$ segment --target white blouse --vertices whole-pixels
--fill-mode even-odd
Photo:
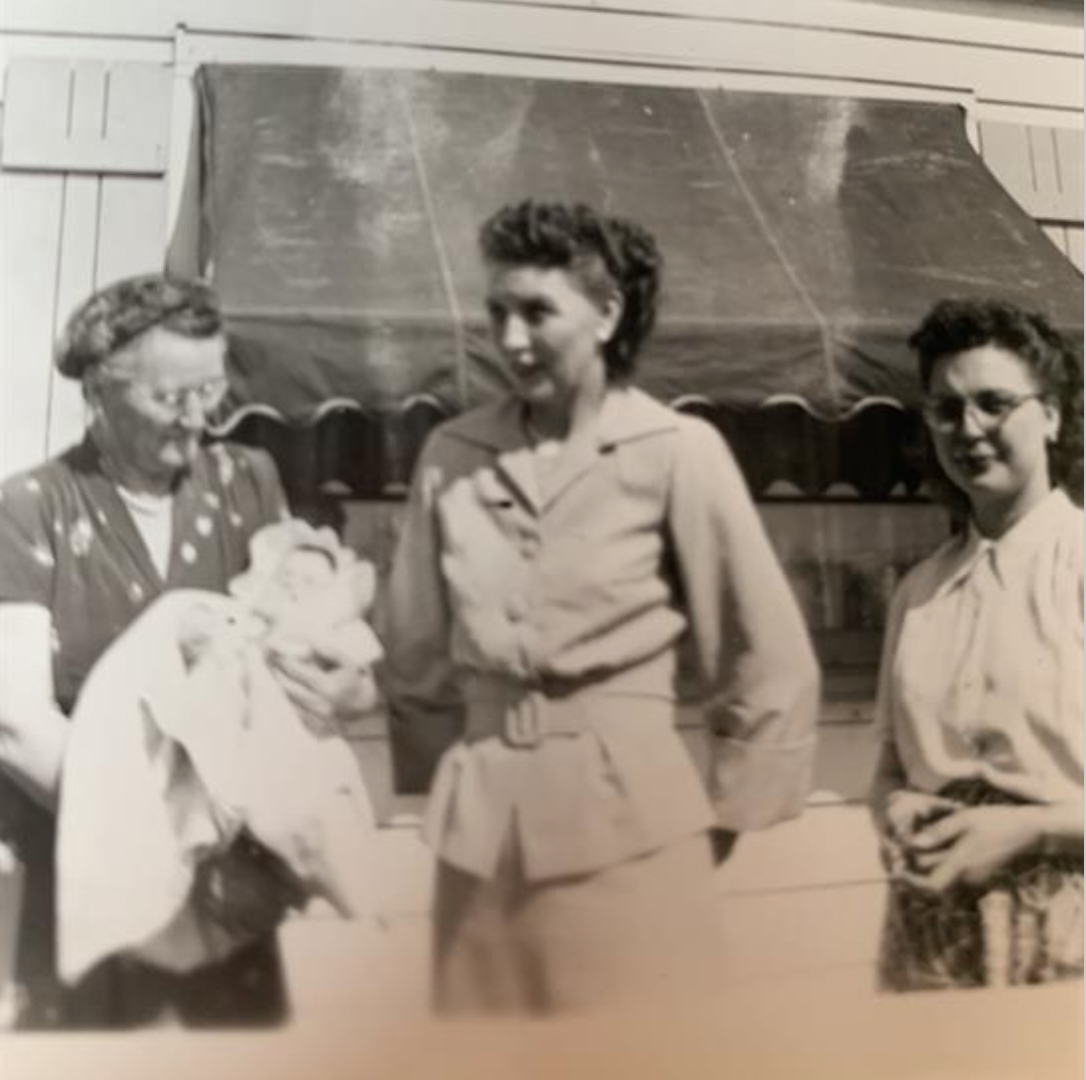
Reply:
[[[1083,779],[1083,514],[1061,490],[1055,490],[996,542],[973,531],[948,541],[905,577],[891,607],[880,679],[877,715],[900,760],[909,787],[932,792],[957,779],[979,778],[1010,794],[1045,803],[1082,799]]]

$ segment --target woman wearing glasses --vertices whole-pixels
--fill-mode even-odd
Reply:
[[[1082,491],[1082,371],[1078,356],[1043,318],[997,301],[943,301],[931,311],[909,341],[918,354],[936,483],[967,516],[967,526],[911,572],[895,596],[888,624],[877,706],[885,740],[871,800],[892,879],[880,974],[887,990],[1047,982],[1082,975],[1083,807],[1083,513],[1070,499]]]
[[[16,848],[27,868],[16,976],[28,999],[20,1023],[26,1027],[61,1025],[123,1026],[170,1017],[193,1024],[268,1023],[283,1018],[284,996],[273,932],[290,897],[262,853],[237,847],[206,880],[216,884],[206,909],[247,928],[253,941],[224,962],[190,977],[168,976],[126,961],[106,962],[71,992],[61,991],[54,964],[54,820],[69,714],[89,672],[106,647],[161,593],[180,587],[225,591],[229,579],[245,568],[251,535],[285,514],[285,499],[271,459],[240,447],[202,445],[208,416],[224,397],[226,341],[215,293],[203,284],[150,275],[115,283],[91,297],[72,315],[55,357],[61,375],[81,381],[89,420],[84,441],[55,458],[0,485],[0,650],[5,664],[0,689],[0,836]],[[349,707],[357,675],[331,658],[328,671],[299,662],[283,673],[285,685],[300,707],[324,713]]]

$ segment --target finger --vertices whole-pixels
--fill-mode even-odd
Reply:
[[[328,666],[340,666],[349,665],[353,666],[356,658],[351,655],[348,650],[339,645],[333,640],[317,640],[312,643],[311,650],[314,657]]]
[[[275,669],[289,676],[296,681],[305,684],[316,685],[324,673],[319,666],[310,659],[304,659],[277,651],[272,651],[269,656],[270,662]]]
[[[911,853],[911,860],[916,869],[923,874],[928,875],[935,871],[945,860],[947,856],[946,848],[935,851],[915,851]]]
[[[271,658],[271,663],[276,672],[292,684],[306,689],[319,696],[327,696],[328,691],[329,673],[322,670],[312,662],[277,654]]]
[[[957,810],[962,808],[962,804],[954,800],[944,796],[936,795],[930,796],[930,805],[937,808],[945,809],[949,811]]]
[[[889,875],[895,876],[905,869],[904,854],[900,845],[889,841],[884,841],[880,846],[880,857],[883,867]]]
[[[946,853],[928,870],[924,870],[920,865],[921,855],[914,855],[914,863],[917,867],[917,874],[927,882],[929,891],[936,894],[944,893],[958,884],[963,868],[961,854],[959,850],[955,848]]]
[[[331,715],[331,708],[327,696],[315,690],[308,681],[304,682],[285,672],[280,672],[280,684],[284,692],[295,707],[311,715],[322,718],[326,718]]]
[[[914,870],[903,870],[894,880],[904,884],[918,891],[933,896],[940,895],[948,891],[956,881],[955,876],[952,872],[948,872],[943,865],[929,874]]]
[[[926,875],[903,868],[894,878],[895,883],[905,885],[919,892],[926,894],[933,894],[938,891],[933,888],[930,878]]]
[[[913,831],[915,820],[915,813],[902,807],[898,807],[896,812],[892,809],[888,812],[887,819],[888,830],[891,837],[900,842],[906,841]]]
[[[945,846],[952,843],[961,836],[968,826],[969,819],[962,811],[955,811],[924,827],[916,832],[912,839],[911,844],[914,849],[931,849]]]

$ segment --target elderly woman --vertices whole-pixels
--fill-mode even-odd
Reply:
[[[885,740],[872,800],[893,880],[884,940],[881,977],[887,989],[911,989],[1043,982],[1082,974],[1083,801],[1083,514],[1068,496],[1082,491],[1082,369],[1076,354],[1043,318],[996,301],[945,301],[933,308],[909,342],[917,352],[938,484],[967,513],[968,525],[907,576],[892,604],[877,704]]]
[[[510,394],[441,426],[423,449],[385,601],[387,685],[399,745],[420,775],[445,745],[424,826],[438,859],[435,902],[435,1003],[440,1012],[546,1013],[672,1003],[713,992],[719,967],[710,829],[722,851],[738,831],[763,827],[801,812],[811,771],[818,674],[801,618],[728,448],[707,423],[671,411],[630,386],[639,348],[653,324],[661,260],[652,238],[637,225],[581,206],[528,202],[499,211],[481,230],[493,336],[511,382]],[[679,644],[687,639],[697,655],[715,737],[709,797],[675,728]]]
[[[16,971],[29,999],[22,1025],[125,1025],[171,1017],[195,1024],[271,1023],[284,1015],[284,993],[273,931],[293,895],[267,854],[240,843],[200,879],[200,901],[212,916],[247,930],[254,941],[226,961],[187,977],[166,976],[131,960],[107,961],[69,993],[56,980],[54,953],[54,817],[70,712],[86,677],[109,643],[164,590],[182,587],[225,591],[229,579],[245,568],[250,536],[285,513],[285,500],[272,461],[260,452],[225,445],[203,446],[207,416],[224,397],[226,342],[216,297],[206,285],[153,275],[117,282],[92,297],[73,314],[56,353],[60,374],[81,381],[90,422],[83,443],[0,486],[0,641],[6,665],[0,689],[0,783],[5,785],[0,825],[26,865],[27,890]],[[332,657],[321,665],[281,659],[281,675],[300,707],[319,713],[349,708],[359,680],[350,667]]]

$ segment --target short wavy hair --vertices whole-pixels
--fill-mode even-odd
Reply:
[[[200,339],[212,337],[222,332],[223,324],[219,299],[213,288],[206,282],[157,274],[146,274],[117,281],[94,293],[72,313],[56,345],[54,360],[58,371],[67,378],[79,379],[152,328],[159,327],[189,338]]]
[[[623,309],[618,325],[603,350],[608,382],[628,381],[634,371],[639,351],[654,327],[664,260],[651,233],[625,218],[604,215],[583,204],[530,200],[504,207],[483,224],[478,238],[483,259],[492,264],[566,269],[577,276],[588,295],[602,302],[616,289],[622,297]]]
[[[1064,487],[1079,505],[1082,501],[1083,461],[1083,375],[1081,347],[1058,332],[1044,315],[1025,310],[1005,300],[988,298],[980,299],[943,299],[933,306],[907,341],[918,357],[921,383],[927,393],[936,363],[950,355],[992,344],[1018,357],[1029,368],[1041,394],[1058,404],[1060,416],[1059,436],[1049,447],[1049,466],[1051,483]],[[934,453],[929,452],[929,469],[935,494],[960,506],[963,496],[952,486],[935,459]]]

